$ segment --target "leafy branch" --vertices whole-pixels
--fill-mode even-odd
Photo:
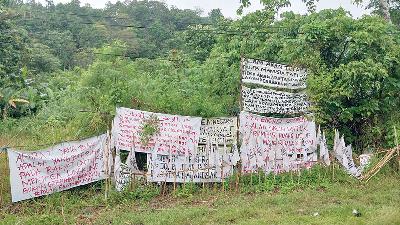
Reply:
[[[141,134],[140,135],[140,139],[141,143],[143,146],[147,146],[151,138],[156,135],[159,134],[159,121],[158,117],[154,114],[152,114],[149,118],[144,120],[142,124],[143,125]]]

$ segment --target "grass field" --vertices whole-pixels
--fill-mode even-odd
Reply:
[[[249,178],[244,177],[240,193],[236,193],[233,187],[223,192],[220,186],[204,188],[200,186],[188,185],[166,195],[161,195],[158,186],[140,186],[131,191],[121,193],[111,192],[109,198],[105,200],[102,182],[92,184],[55,194],[14,204],[10,203],[8,175],[4,173],[5,158],[4,154],[1,162],[2,202],[0,216],[0,224],[400,224],[400,176],[395,173],[387,173],[376,176],[369,184],[361,183],[341,172],[337,169],[333,178],[331,168],[315,170],[298,176],[289,174],[277,177],[262,177],[261,181],[256,179],[261,177],[256,175],[249,185]],[[358,209],[362,214],[360,218],[352,215],[352,209]],[[318,216],[313,215],[318,212]]]

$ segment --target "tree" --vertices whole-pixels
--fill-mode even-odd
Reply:
[[[4,14],[0,14],[0,78],[0,87],[6,86],[11,83],[18,83],[23,82],[23,77],[22,79],[20,69],[22,66],[22,59],[24,55],[25,47],[25,34],[19,29],[15,27],[10,23],[8,18],[13,16],[7,13],[9,11],[3,10]]]
[[[373,13],[383,16],[383,17],[386,21],[391,22],[395,24],[400,25],[400,1],[398,0],[367,0],[369,1],[361,0],[356,0],[354,1],[356,4],[367,3],[367,7],[365,8],[372,9],[373,9]]]
[[[238,80],[240,55],[252,58],[264,59],[275,62],[294,65],[307,68],[309,72],[308,90],[313,106],[312,110],[315,116],[316,122],[327,128],[338,128],[355,147],[360,150],[370,147],[389,146],[393,143],[393,125],[400,126],[400,114],[397,110],[400,106],[400,42],[400,36],[395,27],[376,16],[366,16],[360,19],[354,19],[344,10],[325,10],[307,15],[299,15],[289,12],[282,14],[282,19],[275,22],[265,10],[248,14],[238,21],[233,22],[227,29],[236,29],[241,35],[233,36],[228,33],[219,35],[216,43],[211,51],[209,59],[205,61],[205,68],[214,68],[212,73],[216,86],[211,89],[217,94],[224,92],[233,93],[238,92],[239,83],[231,87],[220,90],[218,83],[222,80],[225,85],[229,79]]]
[[[221,9],[217,8],[219,9],[213,9],[208,13],[208,17],[212,24],[216,24],[222,19],[224,19],[224,17],[221,11]]]
[[[279,9],[290,6],[291,5],[291,1],[289,0],[258,0],[265,6],[265,10],[268,10],[274,12],[278,12]],[[315,12],[316,8],[316,2],[320,1],[318,0],[302,0],[302,2],[306,3],[306,5],[308,9],[309,12]],[[247,7],[251,5],[251,0],[240,0],[241,4],[241,5],[238,10],[238,14],[242,14],[243,10],[243,8]]]

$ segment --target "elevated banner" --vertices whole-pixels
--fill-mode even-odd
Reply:
[[[68,142],[57,145],[43,150],[30,152],[24,151],[17,151],[8,149],[8,154],[10,170],[10,176],[12,201],[16,202],[53,193],[58,192],[104,179],[108,176],[106,167],[111,165],[111,157],[108,158],[109,150],[107,143],[107,134],[80,141]]]
[[[307,95],[300,93],[293,93],[262,89],[253,89],[243,86],[242,89],[243,107],[245,111],[253,112],[258,113],[269,113],[290,114],[294,114],[305,113],[308,111],[309,103],[307,100]]]
[[[242,169],[244,173],[255,172],[259,169],[261,169],[268,173],[272,172],[279,173],[286,171],[298,170],[302,168],[310,168],[317,160],[317,156],[316,151],[317,147],[316,134],[316,127],[314,122],[310,121],[303,117],[291,118],[272,118],[264,117],[246,112],[240,113],[240,131],[243,138],[243,142],[241,148]]]
[[[200,135],[201,117],[191,117],[148,112],[125,108],[117,108],[113,129],[113,141],[116,148],[129,151],[133,148],[136,152],[153,153],[154,150],[157,154],[167,155],[172,154],[183,155],[187,154],[192,155],[196,148],[197,148]],[[159,132],[152,136],[145,147],[140,140],[144,125],[151,116],[155,116],[158,120]]]
[[[242,62],[242,82],[247,83],[258,84],[276,88],[295,89],[305,89],[306,85],[307,73],[305,69],[296,68],[285,65],[261,60],[253,59],[243,59]]]

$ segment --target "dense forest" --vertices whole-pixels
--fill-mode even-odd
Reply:
[[[208,117],[234,115],[239,114],[240,66],[241,57],[257,58],[308,68],[308,91],[311,100],[313,117],[328,132],[338,128],[359,152],[394,146],[394,127],[400,128],[400,32],[399,27],[400,1],[390,1],[389,8],[382,8],[381,1],[370,1],[368,7],[373,8],[373,14],[355,20],[345,9],[315,11],[314,1],[305,1],[310,10],[306,16],[287,12],[277,16],[276,11],[287,5],[289,1],[263,1],[265,8],[233,20],[224,17],[219,9],[214,9],[205,16],[200,10],[179,9],[157,1],[127,1],[107,4],[104,9],[95,9],[74,0],[66,4],[55,4],[50,0],[43,5],[34,1],[0,0],[0,105],[1,111],[0,138],[26,140],[19,143],[40,144],[80,138],[104,132],[110,125],[116,106],[121,106],[157,112]],[[252,1],[242,1],[242,5],[238,12],[249,5]]]

